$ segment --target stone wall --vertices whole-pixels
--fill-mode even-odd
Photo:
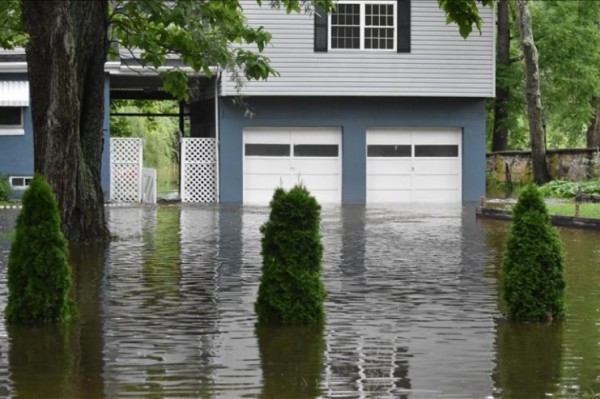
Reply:
[[[547,159],[548,171],[553,180],[582,181],[600,177],[600,149],[565,149],[563,150],[547,150]],[[530,151],[505,151],[501,152],[489,153],[486,155],[487,165],[487,174],[488,178],[494,178],[498,181],[505,182],[527,183],[533,180]]]

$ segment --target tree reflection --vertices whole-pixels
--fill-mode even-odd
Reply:
[[[315,398],[321,396],[321,387],[322,359],[325,346],[323,335],[324,330],[323,326],[256,326],[256,332],[260,354],[260,360],[263,373],[263,384],[260,398],[266,399],[271,398],[275,399],[284,398]]]
[[[563,338],[563,327],[561,322],[547,324],[531,323],[515,323],[504,320],[499,320],[496,325],[496,339],[495,343],[496,357],[496,365],[494,373],[494,381],[500,397],[505,399],[514,398],[539,398],[552,396],[556,391],[560,381]]]
[[[61,326],[51,325],[40,326],[18,325],[7,325],[9,341],[9,371],[12,384],[11,389],[14,397],[33,398],[68,398],[73,397],[100,398],[104,397],[103,376],[103,353],[101,297],[104,275],[105,256],[105,246],[90,245],[70,248],[70,261],[73,268],[74,294],[77,306],[77,317],[71,324]]]

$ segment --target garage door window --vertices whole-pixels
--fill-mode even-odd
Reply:
[[[458,157],[458,145],[415,145],[415,157]]]
[[[367,150],[367,157],[411,157],[411,145],[368,145]]]
[[[322,145],[302,144],[294,145],[294,156],[299,157],[338,157],[339,151],[339,145]]]
[[[245,144],[245,156],[264,156],[273,157],[290,156],[290,145],[286,144]]]

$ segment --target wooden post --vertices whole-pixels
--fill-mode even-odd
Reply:
[[[576,202],[575,205],[575,217],[579,217],[580,211],[580,206],[579,202]]]
[[[481,196],[483,197],[480,197],[480,208],[484,208],[485,206],[485,196]]]

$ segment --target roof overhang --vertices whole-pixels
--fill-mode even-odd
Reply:
[[[0,81],[0,106],[7,107],[29,107],[29,81]]]

